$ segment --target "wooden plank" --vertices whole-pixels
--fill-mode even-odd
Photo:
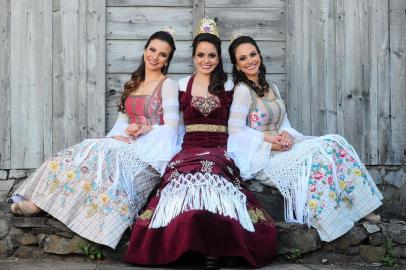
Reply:
[[[50,112],[47,108],[47,95],[51,86],[50,74],[46,74],[49,70],[50,63],[48,55],[52,49],[48,47],[51,33],[46,31],[50,27],[45,25],[49,22],[52,15],[51,9],[45,8],[53,5],[51,0],[27,1],[11,1],[11,39],[11,102],[11,135],[13,139],[11,142],[11,168],[35,168],[39,166],[43,160],[44,146],[44,125],[44,121],[48,121],[50,116],[44,114]]]
[[[345,44],[345,39],[344,41],[345,33],[345,19],[344,0],[336,0],[335,4],[336,14],[336,39],[336,78],[337,82],[336,86],[337,90],[337,133],[343,135],[344,131],[344,115],[343,111],[344,87],[344,66]]]
[[[214,18],[218,18],[219,22],[218,25],[221,38],[230,41],[231,35],[234,31],[238,31],[244,34],[251,36],[257,40],[284,41],[286,40],[286,20],[284,8],[235,8],[231,9],[217,8],[206,8],[204,13],[208,16]]]
[[[86,107],[86,92],[85,88],[86,84],[86,74],[82,74],[86,61],[83,46],[87,46],[82,42],[85,38],[85,33],[82,24],[86,27],[85,21],[83,21],[83,14],[80,8],[83,8],[79,0],[71,1],[60,1],[60,11],[53,13],[53,21],[54,25],[53,34],[53,70],[54,74],[53,87],[54,92],[53,99],[53,126],[54,130],[53,135],[53,151],[56,152],[68,146],[76,144],[80,140],[83,135],[80,130],[87,128],[83,118],[84,112],[80,105]]]
[[[106,20],[105,16],[106,12],[105,1],[95,0],[87,0],[87,16],[86,20],[87,30],[86,46],[87,50],[87,73],[86,91],[87,95],[87,137],[94,138],[103,136],[105,129],[105,68],[105,31]]]
[[[390,65],[391,75],[390,79],[391,95],[391,124],[392,134],[391,146],[392,156],[390,164],[402,165],[406,164],[406,112],[405,108],[406,100],[406,54],[405,56],[406,48],[406,2],[402,0],[390,0],[389,4],[390,10],[390,46],[391,50],[390,57]]]
[[[370,29],[370,61],[371,66],[370,73],[370,93],[368,130],[368,134],[366,143],[367,151],[366,162],[370,165],[375,165],[384,164],[389,161],[389,144],[391,139],[390,124],[390,81],[389,48],[389,0],[375,0],[370,2],[369,10],[369,24],[368,29]]]
[[[10,147],[11,141],[10,130],[11,126],[10,119],[10,100],[11,96],[10,79],[10,26],[11,20],[10,11],[10,0],[0,0],[0,5],[2,8],[0,11],[0,116],[0,165],[0,169],[10,169]]]
[[[123,85],[131,78],[131,74],[107,74],[106,79],[106,92],[104,93],[106,98],[106,107],[114,107],[119,103],[121,95],[123,91]],[[277,85],[281,92],[282,97],[285,98],[286,96],[285,74],[268,74],[266,78],[270,79]],[[169,77],[175,80],[178,80],[187,76],[191,74],[168,74]],[[231,76],[229,73],[229,77],[231,80]]]
[[[132,41],[116,40],[107,41],[107,73],[131,73],[138,66],[143,49],[146,41],[130,40]],[[269,73],[285,73],[285,42],[263,42],[261,41],[257,43],[262,52],[265,64]],[[169,71],[172,73],[193,73],[193,68],[191,42],[189,41],[178,41],[176,44],[177,49],[170,65]],[[231,72],[231,63],[228,56],[228,50],[229,42],[223,42],[222,47],[222,51],[224,67],[227,72]]]
[[[52,52],[51,54],[53,38],[52,35],[53,20],[52,15],[53,9],[52,4],[53,6],[52,0],[45,0],[44,3],[44,9],[43,13],[47,15],[43,19],[43,30],[45,34],[43,41],[43,59],[46,64],[43,66],[44,80],[45,83],[43,87],[43,100],[44,104],[43,108],[44,112],[43,125],[42,127],[43,131],[43,156],[41,162],[45,159],[51,156],[53,153],[52,137],[53,129],[52,123],[53,121],[52,117],[53,113],[52,98],[53,94],[52,83],[53,79],[52,77],[53,73],[52,66]]]
[[[341,127],[343,131],[342,135],[353,145],[362,160],[365,160],[366,156],[367,124],[369,109],[369,74],[367,70],[369,68],[368,63],[368,28],[367,20],[368,12],[365,1],[346,1],[344,7],[345,16],[344,31],[344,61],[343,65],[344,71],[344,86],[342,90],[342,101],[343,127]]]
[[[182,40],[192,40],[192,9],[188,7],[107,7],[106,27],[107,39],[148,39],[151,34],[171,25],[175,30],[175,36],[177,41]]]
[[[301,47],[301,53],[302,63],[301,76],[302,80],[301,89],[301,121],[302,127],[301,131],[305,134],[311,135],[311,108],[313,101],[311,98],[311,76],[310,78],[311,72],[311,56],[310,39],[311,41],[310,33],[311,29],[310,20],[312,14],[310,14],[311,8],[311,0],[303,0],[303,12],[301,24],[301,28],[300,32],[302,37],[301,44],[299,43]]]
[[[193,0],[192,3],[192,9],[193,23],[192,21],[193,29],[192,31],[193,35],[193,39],[196,34],[197,30],[200,20],[204,17],[205,13],[205,0]]]
[[[206,7],[212,8],[213,7],[220,7],[229,9],[230,8],[263,8],[276,7],[281,8],[285,7],[286,1],[284,0],[249,0],[251,1],[243,0],[224,0],[220,1],[216,0],[206,0],[205,3]]]
[[[324,111],[326,124],[325,128],[324,133],[331,134],[337,133],[337,88],[336,65],[336,10],[334,1],[322,1],[322,7],[326,13],[325,19],[323,31],[323,34],[326,39],[324,46],[324,54],[326,58],[325,63],[325,69],[324,71],[325,75],[324,88],[326,93],[325,98]]]
[[[301,74],[302,64],[302,56],[301,45],[303,42],[302,32],[303,8],[303,2],[301,1],[288,0],[287,5],[287,29],[288,33],[287,38],[287,105],[288,115],[292,126],[302,132],[302,112],[301,107],[302,93],[301,89],[302,85],[302,78]]]
[[[192,5],[192,0],[151,0],[147,1],[143,0],[108,0],[106,1],[106,5],[107,7],[116,6],[123,6],[127,7],[134,6],[139,6],[146,7],[144,6],[171,7],[175,6],[177,7],[181,6],[186,7],[191,7]]]
[[[322,0],[316,0],[309,3],[310,14],[309,19],[309,29],[304,28],[304,35],[309,37],[308,44],[309,42],[310,56],[309,55],[310,69],[310,83],[309,92],[305,95],[309,95],[311,99],[309,109],[311,117],[310,120],[310,134],[318,136],[323,135],[326,128],[325,101],[329,94],[325,89],[326,71],[329,67],[325,65],[327,56],[325,50],[327,38],[325,34],[326,23],[328,14],[327,2]]]

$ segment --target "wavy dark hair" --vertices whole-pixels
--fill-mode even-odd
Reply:
[[[213,94],[218,96],[224,89],[224,84],[227,80],[227,75],[224,71],[223,66],[221,54],[221,40],[216,36],[212,34],[206,33],[201,33],[196,36],[193,41],[192,46],[193,49],[192,56],[195,57],[197,45],[201,42],[208,42],[214,45],[216,49],[219,58],[219,62],[216,67],[213,71],[210,76],[210,83],[208,89],[209,93]]]
[[[254,90],[259,97],[263,97],[267,93],[269,92],[270,86],[276,95],[276,93],[272,86],[268,83],[265,76],[266,74],[266,68],[263,62],[263,58],[261,54],[260,50],[255,40],[248,36],[240,36],[233,41],[230,45],[228,50],[232,64],[233,64],[232,73],[233,80],[236,85],[241,82],[245,83]],[[248,43],[254,46],[259,54],[261,62],[259,69],[259,87],[252,81],[248,79],[244,72],[238,70],[237,67],[236,50],[239,45]]]
[[[119,111],[124,112],[124,106],[126,98],[130,95],[130,93],[138,88],[141,82],[145,81],[145,68],[144,55],[142,55],[140,63],[137,69],[131,74],[131,79],[124,84],[124,93],[122,94],[118,108]],[[162,67],[161,71],[164,75],[167,74],[171,60],[172,60],[174,53],[176,49],[174,40],[172,36],[168,33],[164,31],[158,31],[151,35],[143,48],[146,49],[152,40],[158,39],[162,41],[166,42],[171,46],[171,51],[168,57],[167,64],[163,67]]]

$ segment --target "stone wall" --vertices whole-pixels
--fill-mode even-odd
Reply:
[[[382,216],[381,221],[374,223],[363,221],[358,222],[354,228],[341,238],[329,243],[321,242],[315,229],[311,229],[304,225],[286,224],[283,220],[283,199],[277,190],[262,185],[254,181],[250,182],[249,189],[253,191],[257,198],[276,221],[278,232],[278,260],[284,261],[289,254],[297,254],[306,263],[381,263],[381,259],[388,254],[388,238],[392,241],[392,255],[399,264],[406,264],[406,166],[387,167],[381,166],[374,166],[368,168],[384,196],[384,204],[377,212]],[[36,217],[15,217],[11,215],[9,207],[5,200],[21,183],[33,171],[21,170],[0,170],[0,258],[12,256],[20,258],[34,258],[41,257],[47,254],[83,254],[82,248],[89,244],[88,241],[76,235],[58,221],[46,214]],[[106,256],[113,259],[122,260],[129,237],[128,229],[116,250],[101,246],[94,245],[101,249]]]

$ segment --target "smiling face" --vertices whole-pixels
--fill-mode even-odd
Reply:
[[[197,45],[195,54],[193,58],[196,69],[196,72],[199,73],[206,75],[211,74],[216,67],[219,62],[219,56],[216,48],[212,43],[204,41],[202,41]]]
[[[171,48],[169,44],[166,42],[159,39],[155,39],[153,40],[152,40],[144,51],[144,56],[145,68],[146,70],[155,71],[160,70],[167,64],[168,58],[171,52]]]
[[[243,43],[237,47],[235,51],[236,63],[237,68],[244,73],[245,73],[248,78],[257,76],[260,66],[261,62],[260,55],[257,50],[255,46],[249,43]]]

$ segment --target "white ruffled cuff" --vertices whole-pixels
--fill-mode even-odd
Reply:
[[[131,143],[134,145],[140,159],[145,162],[151,165],[155,169],[162,175],[164,171],[167,164],[176,153],[180,151],[180,147],[177,143],[177,132],[174,128],[167,125],[154,125],[152,130],[134,140],[131,139]]]
[[[244,129],[234,134],[229,135],[227,147],[227,151],[229,155],[234,161],[237,166],[240,170],[240,174],[244,180],[252,179],[254,175],[264,168],[268,161],[270,157],[271,149],[271,143],[264,141],[264,136],[262,132],[253,129],[249,127],[245,127]]]

